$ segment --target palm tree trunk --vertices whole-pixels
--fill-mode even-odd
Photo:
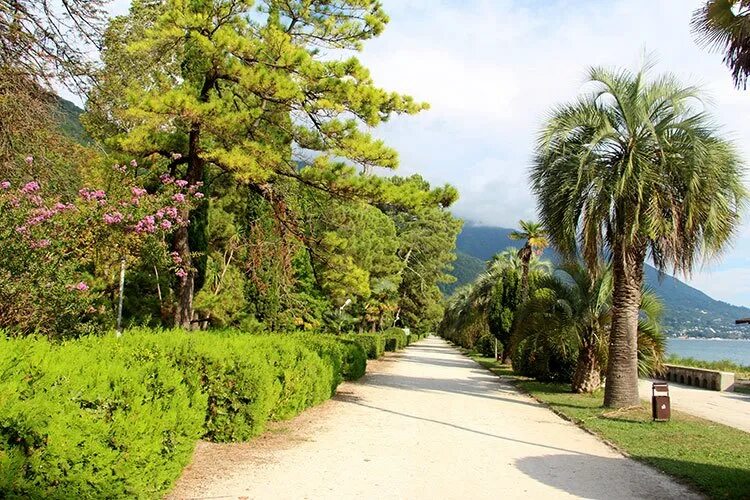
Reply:
[[[529,285],[529,274],[530,262],[532,254],[532,249],[527,243],[519,252],[519,256],[521,260],[522,273],[521,276],[521,303],[525,302],[528,297]]]
[[[639,312],[643,281],[643,267],[645,256],[645,248],[627,248],[621,243],[617,243],[613,250],[613,303],[608,362],[604,402],[605,407],[620,408],[639,405],[637,351],[637,335]]]
[[[598,389],[601,385],[601,369],[597,355],[596,345],[592,343],[582,345],[572,381],[572,391],[576,393],[591,393]]]

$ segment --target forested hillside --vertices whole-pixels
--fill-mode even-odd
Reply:
[[[646,265],[646,283],[664,300],[665,308],[663,322],[666,332],[670,335],[687,335],[693,337],[750,338],[750,329],[733,324],[735,319],[750,316],[750,308],[738,306],[714,299],[702,292],[669,275],[661,275],[652,266]],[[445,290],[449,293],[460,286],[470,282],[485,269],[482,262],[490,258],[496,253],[508,247],[520,247],[521,242],[510,240],[508,236],[513,229],[465,224],[457,240],[457,259],[453,274],[458,280]],[[555,261],[559,260],[552,250],[546,250],[545,257]]]

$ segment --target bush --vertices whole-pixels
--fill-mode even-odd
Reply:
[[[367,359],[378,359],[385,353],[385,338],[379,334],[349,334],[341,337],[355,342],[363,348],[367,355]]]
[[[490,334],[486,334],[479,338],[476,342],[474,346],[474,350],[478,353],[485,357],[495,357],[495,337]],[[498,353],[502,353],[502,345],[498,341]]]
[[[394,351],[402,349],[406,347],[407,343],[407,336],[404,330],[400,328],[393,327],[383,331],[381,335],[384,337],[386,343],[385,346],[386,351]]]
[[[340,368],[336,372],[341,374],[337,379],[337,386],[341,379],[350,381],[360,379],[365,373],[366,367],[367,355],[363,347],[355,341],[333,335],[317,334],[305,333],[307,334],[297,334],[308,346],[314,349],[322,358],[331,357],[331,362]]]
[[[169,487],[189,460],[196,441],[202,435],[207,396],[184,383],[184,375],[167,360],[158,356],[131,357],[113,338],[92,341],[71,343],[57,347],[41,339],[0,340],[0,496],[38,498],[82,498],[157,497]]]
[[[202,436],[215,441],[238,441],[260,434],[269,420],[287,419],[329,398],[342,378],[357,378],[365,372],[365,350],[357,343],[326,335],[248,335],[233,331],[215,333],[201,332],[134,330],[117,339],[110,337],[91,337],[56,345],[41,339],[0,340],[0,496],[79,498],[159,497],[167,490],[189,460],[196,441]]]

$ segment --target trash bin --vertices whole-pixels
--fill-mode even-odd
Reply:
[[[671,415],[670,400],[668,384],[665,382],[656,382],[652,384],[652,413],[654,421],[668,421]]]

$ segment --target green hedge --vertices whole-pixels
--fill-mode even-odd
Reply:
[[[387,351],[394,351],[402,349],[407,346],[407,335],[403,329],[394,327],[383,331],[381,335],[385,338],[386,343],[385,347]]]
[[[0,497],[62,498],[159,497],[169,488],[189,459],[197,439],[202,436],[215,441],[240,441],[261,433],[268,421],[285,419],[329,398],[342,378],[353,379],[365,373],[365,351],[357,344],[322,335],[244,335],[237,332],[220,333],[140,330],[128,332],[120,339],[91,337],[56,346],[42,339],[0,340]]]
[[[184,383],[184,374],[163,357],[130,358],[113,339],[100,339],[96,342],[72,342],[60,348],[54,347],[44,340],[0,340],[0,497],[46,498],[86,498],[157,497],[169,487],[189,460],[196,441],[200,437],[206,410],[207,396]]]
[[[380,334],[350,334],[341,336],[356,343],[362,347],[366,353],[368,359],[378,359],[385,353],[385,338]]]

